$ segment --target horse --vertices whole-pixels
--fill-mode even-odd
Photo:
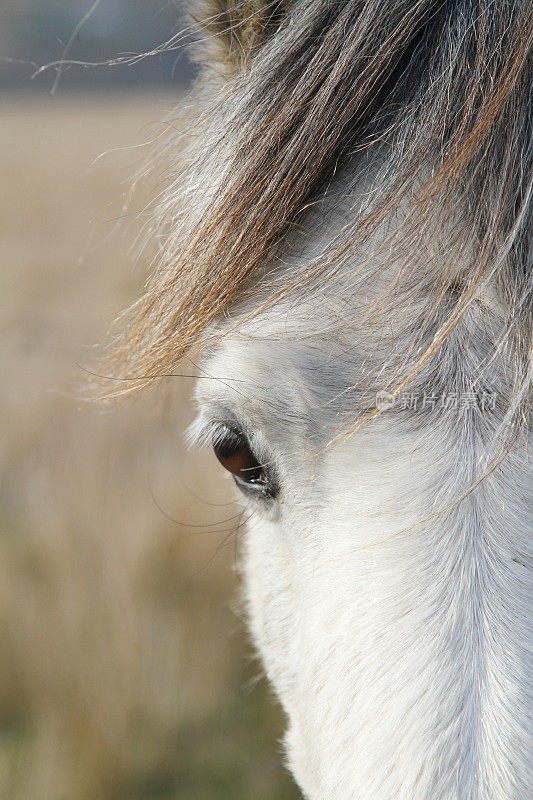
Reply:
[[[198,78],[189,102],[194,111],[185,156],[183,140],[169,139],[166,152],[176,159],[155,218],[153,234],[160,243],[158,262],[131,314],[115,358],[129,391],[174,373],[187,358],[198,367],[198,416],[189,433],[191,442],[210,445],[235,486],[249,519],[239,558],[250,630],[286,716],[285,751],[294,779],[308,800],[525,800],[532,792],[532,598],[530,414],[532,363],[531,197],[532,183],[531,57],[533,7],[525,0],[205,0],[192,5]]]

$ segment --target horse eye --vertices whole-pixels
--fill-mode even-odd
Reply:
[[[217,430],[213,439],[213,449],[218,460],[225,469],[232,474],[237,484],[242,488],[259,490],[266,494],[270,494],[270,482],[266,467],[258,462],[251,449],[245,435],[239,431],[226,426]]]

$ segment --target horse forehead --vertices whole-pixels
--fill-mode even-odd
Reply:
[[[202,362],[197,392],[199,404],[230,408],[241,413],[254,424],[283,426],[287,422],[293,425],[298,420],[305,424],[306,430],[324,428],[330,417],[333,422],[338,410],[333,398],[342,395],[352,379],[351,371],[341,367],[333,352],[333,345],[325,339],[306,338],[290,332],[286,326],[283,332],[276,330],[276,326],[265,320],[262,335],[258,336],[258,328],[262,327],[261,321],[254,322],[254,333],[244,330],[237,335],[225,338],[208,353]]]

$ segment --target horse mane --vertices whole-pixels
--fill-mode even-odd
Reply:
[[[400,209],[406,209],[381,248],[395,256],[401,278],[379,300],[380,313],[398,303],[408,304],[415,288],[426,287],[440,321],[414,359],[403,358],[390,389],[397,394],[432,361],[472,307],[491,288],[503,316],[501,340],[494,343],[494,354],[504,346],[512,361],[513,386],[506,414],[523,421],[531,383],[531,200],[532,178],[531,117],[531,46],[533,38],[533,10],[529,2],[490,2],[483,0],[347,0],[340,2],[313,1],[304,3],[254,3],[264,16],[235,21],[225,3],[210,2],[209,36],[229,49],[232,76],[206,101],[207,92],[197,89],[204,110],[197,128],[203,130],[191,146],[187,167],[174,176],[158,215],[158,234],[164,241],[159,262],[114,354],[114,373],[128,379],[128,391],[174,371],[187,352],[202,345],[219,319],[230,314],[235,305],[260,297],[259,309],[336,280],[342,266],[361,253],[372,232]],[[298,275],[274,269],[291,234],[302,224],[308,209],[321,201],[344,166],[351,165],[362,175],[376,159],[381,158],[365,206],[354,213],[352,223]],[[434,236],[450,246],[430,247]]]
[[[190,11],[190,17],[201,33],[200,40],[197,47],[193,48],[197,61],[208,67],[214,63],[218,64],[222,78],[227,78],[240,69],[249,67],[252,58],[265,40],[276,33],[290,5],[290,0],[224,0],[203,0],[197,6],[193,5]]]

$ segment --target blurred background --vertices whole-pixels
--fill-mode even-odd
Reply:
[[[288,800],[297,796],[281,765],[281,719],[249,645],[237,610],[238,582],[234,569],[240,519],[229,488],[208,454],[190,455],[183,450],[183,431],[191,417],[190,381],[177,379],[144,397],[107,408],[85,405],[76,398],[85,379],[84,366],[94,363],[94,344],[103,341],[116,316],[139,294],[152,252],[131,247],[142,228],[145,206],[158,189],[153,177],[141,182],[126,207],[132,179],[158,131],[157,122],[173,109],[174,125],[183,126],[182,102],[194,73],[181,47],[127,64],[120,57],[151,51],[168,41],[184,24],[179,4],[150,0],[3,0],[0,12],[0,329],[0,799],[11,800]],[[57,68],[39,69],[64,57],[73,63],[58,75]],[[118,59],[114,66],[89,66]]]

